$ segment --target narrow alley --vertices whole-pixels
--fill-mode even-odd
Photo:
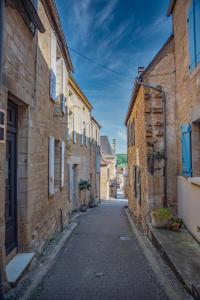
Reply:
[[[144,299],[154,299],[168,299],[161,284],[154,274],[150,265],[145,257],[136,237],[133,233],[124,210],[124,206],[128,203],[122,200],[111,200],[109,201],[103,201],[101,205],[82,216],[78,220],[79,224],[68,243],[64,245],[54,266],[48,275],[34,291],[29,299],[48,300],[63,299],[78,300],[103,299]],[[178,295],[179,291],[174,299],[184,299],[184,297]]]

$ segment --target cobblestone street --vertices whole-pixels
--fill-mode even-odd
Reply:
[[[155,275],[149,263],[146,259],[136,237],[134,236],[124,211],[124,206],[126,202],[118,200],[113,200],[104,202],[97,208],[90,211],[85,215],[79,217],[79,225],[74,232],[70,240],[66,244],[60,254],[58,260],[51,271],[41,284],[32,293],[31,299],[50,300],[59,299],[82,300],[105,299],[149,299],[168,299],[162,286]]]

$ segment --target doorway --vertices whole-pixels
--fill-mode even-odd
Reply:
[[[7,130],[6,153],[6,164],[5,187],[5,242],[6,254],[8,255],[11,251],[17,247],[17,105],[10,101],[8,101],[7,116]]]
[[[77,193],[78,189],[78,165],[76,164],[74,164],[72,168],[73,185],[72,203],[72,208],[73,210],[77,210],[78,208],[78,197]]]

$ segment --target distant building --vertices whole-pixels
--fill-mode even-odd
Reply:
[[[100,186],[100,195],[101,199],[108,199],[111,197],[116,197],[116,158],[115,147],[116,143],[114,139],[113,141],[113,145],[112,147],[107,136],[101,136],[100,138],[101,152],[101,165]]]

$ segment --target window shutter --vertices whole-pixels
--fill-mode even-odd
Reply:
[[[191,149],[191,127],[189,124],[185,124],[181,126],[181,130],[182,136],[181,135],[182,149],[182,172],[183,176],[187,177],[191,177],[192,176],[192,172]]]
[[[196,51],[196,64],[199,64],[200,62],[200,0],[195,0],[195,18],[194,16],[195,20],[195,35]]]
[[[83,130],[84,126],[83,128],[83,121],[81,124],[81,146],[85,145],[84,144],[84,135]]]
[[[68,143],[69,144],[71,140],[70,132],[70,128],[68,127],[67,139]]]
[[[61,110],[64,115],[66,112],[65,106],[66,96],[67,80],[67,69],[65,63],[63,58],[62,63],[62,95]]]
[[[141,205],[141,171],[138,167],[137,180],[137,197],[139,205]]]
[[[65,187],[64,186],[64,172],[65,156],[65,144],[63,140],[61,143],[61,188]]]
[[[55,151],[55,138],[53,137],[49,137],[49,197],[52,197],[54,193],[54,167]]]
[[[76,143],[76,131],[74,130],[73,135],[73,139],[75,145]]]
[[[190,63],[189,68],[191,72],[195,67],[196,63],[195,58],[195,35],[194,18],[194,7],[193,2],[192,0],[192,4],[190,8],[189,7],[188,16],[188,41],[189,45]]]
[[[56,63],[56,51],[57,45],[55,33],[52,30],[51,33],[51,64],[50,81],[50,96],[52,100],[56,101]]]

